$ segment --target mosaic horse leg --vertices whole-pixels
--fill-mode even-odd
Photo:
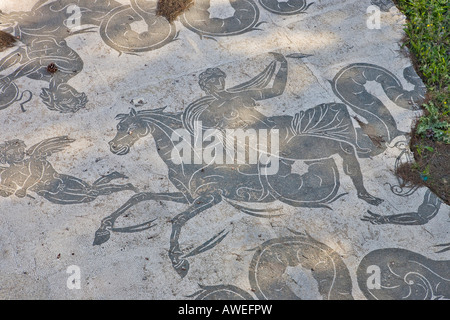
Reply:
[[[110,239],[110,231],[117,232],[136,232],[145,230],[151,228],[151,224],[155,219],[149,221],[139,225],[123,228],[114,228],[115,221],[129,209],[141,202],[153,200],[156,201],[170,201],[180,203],[189,203],[181,192],[169,193],[161,193],[143,192],[132,196],[128,201],[106,218],[102,219],[100,228],[95,233],[93,245],[101,245]]]
[[[178,240],[183,226],[190,220],[202,212],[214,206],[222,201],[222,197],[218,191],[210,194],[202,195],[196,198],[189,208],[184,211],[171,220],[172,224],[172,231],[170,241],[169,257],[176,272],[182,277],[186,276],[189,270],[189,263],[185,258],[198,254],[212,248],[222,240],[227,234],[221,235],[224,232],[222,231],[217,235],[200,246],[183,256],[183,253],[180,248]]]

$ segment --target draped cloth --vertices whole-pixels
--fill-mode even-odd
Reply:
[[[276,61],[272,61],[262,72],[250,80],[231,88],[226,90],[230,93],[240,93],[245,96],[245,92],[251,90],[255,90],[262,89],[266,88],[271,81],[274,75],[276,68]],[[217,101],[216,97],[209,95],[199,99],[188,105],[184,112],[182,116],[182,121],[185,129],[187,129],[190,133],[194,134],[194,123],[201,120],[201,116],[204,111],[208,108],[213,101]],[[219,129],[223,129],[218,124],[215,128]]]

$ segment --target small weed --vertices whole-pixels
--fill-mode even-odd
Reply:
[[[168,21],[172,23],[175,19],[190,7],[195,2],[192,0],[158,0],[157,9],[157,15],[162,16],[164,16]]]
[[[427,115],[420,118],[416,129],[416,133],[430,139],[443,142],[449,144],[450,142],[450,129],[449,122],[443,120],[444,116],[443,116],[438,108],[431,101],[423,106],[427,112]]]
[[[417,72],[421,77],[427,88],[427,99],[423,106],[424,114],[417,122],[411,136],[411,148],[414,152],[415,162],[409,168],[420,176],[422,182],[448,204],[450,204],[450,188],[448,184],[450,171],[450,130],[449,126],[450,120],[450,64],[449,60],[450,54],[450,2],[446,0],[394,0],[399,10],[403,12],[407,19],[404,29],[407,36],[403,46],[409,47]],[[415,176],[412,171],[409,176]]]
[[[5,50],[10,47],[14,46],[17,40],[17,38],[16,38],[10,34],[3,31],[0,31],[0,52]]]
[[[430,173],[430,167],[431,166],[427,165],[424,170],[420,173],[420,178],[421,176],[422,180],[427,181],[429,177]]]

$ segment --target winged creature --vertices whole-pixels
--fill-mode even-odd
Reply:
[[[66,136],[60,136],[47,139],[40,142],[27,149],[24,141],[16,139],[7,141],[0,145],[0,164],[9,166],[0,166],[0,196],[7,197],[14,195],[20,198],[27,196],[29,191],[33,192],[41,196],[54,203],[63,204],[74,204],[90,202],[94,200],[101,195],[107,195],[116,192],[127,190],[138,191],[132,184],[111,184],[110,181],[116,179],[127,177],[117,172],[113,172],[96,180],[92,185],[80,179],[73,176],[58,173],[47,159],[52,155],[63,150],[76,140],[71,139]]]

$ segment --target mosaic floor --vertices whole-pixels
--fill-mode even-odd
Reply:
[[[171,24],[155,14],[157,1],[133,0],[0,0],[0,29],[19,38],[15,45],[0,54],[0,299],[337,299],[450,299],[450,208],[426,188],[407,187],[394,173],[398,166],[413,159],[407,144],[410,130],[426,91],[401,43],[404,17],[390,0],[287,0],[196,0],[194,5]]]

